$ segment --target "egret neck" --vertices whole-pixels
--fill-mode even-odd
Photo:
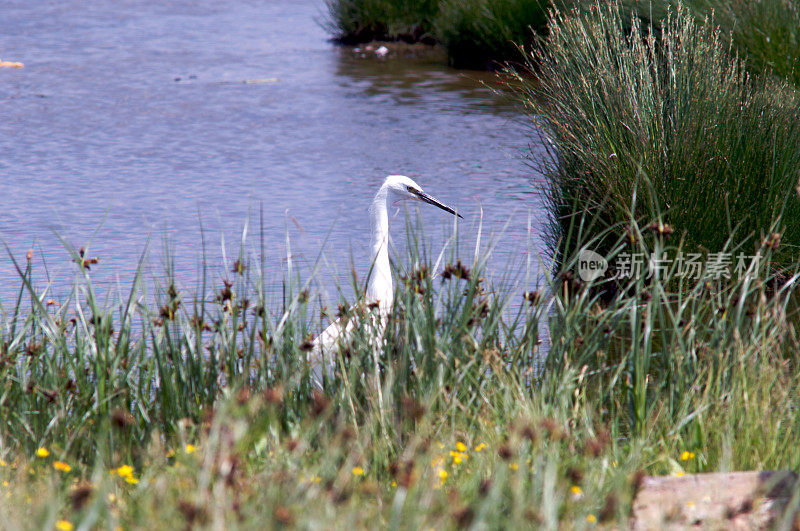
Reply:
[[[389,229],[388,211],[389,189],[385,183],[377,193],[370,208],[371,226],[371,245],[372,253],[371,274],[367,292],[367,302],[372,303],[378,302],[381,312],[388,311],[391,307],[393,300],[393,286],[388,251]]]

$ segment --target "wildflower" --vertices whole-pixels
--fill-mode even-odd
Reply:
[[[685,475],[686,474],[682,471],[679,471],[673,474],[676,477],[681,477]]]
[[[195,452],[197,449],[196,445],[188,444],[185,447],[185,451],[187,454],[191,454]]]
[[[517,463],[511,463],[507,466],[509,466],[509,469],[516,471],[519,468]]]
[[[456,449],[457,451],[462,453],[467,451],[467,446],[462,442],[458,441],[456,444]]]
[[[10,485],[8,481],[6,480],[4,480],[2,484],[3,484],[4,487],[8,487]]]
[[[592,523],[592,524],[597,522],[597,519],[595,515],[593,514],[589,514],[588,516],[587,514],[586,520],[588,523]]]
[[[4,467],[7,466],[7,462],[1,458],[0,459],[0,466]]]
[[[445,483],[444,482],[448,476],[448,472],[447,471],[443,469],[439,469],[438,472],[438,476],[440,480],[441,483]]]
[[[111,475],[117,475],[125,480],[128,484],[138,484],[140,480],[133,476],[134,468],[128,465],[124,465],[110,471]]]
[[[437,441],[436,444],[439,448],[440,449],[444,449],[444,444],[440,443],[442,442]]]
[[[45,448],[41,447],[36,450],[36,455],[39,457],[44,458],[49,456],[50,452]]]
[[[66,520],[58,520],[55,524],[55,528],[60,531],[72,531],[74,528],[74,526],[70,521]]]
[[[695,458],[695,454],[692,452],[687,451],[683,451],[681,454],[680,459],[683,461],[687,461]]]
[[[573,485],[570,489],[570,491],[572,495],[572,499],[574,500],[578,500],[582,498],[583,496],[583,492],[581,488],[577,485]]]
[[[354,467],[353,466],[352,473],[353,475],[358,476],[364,476],[365,472],[363,468],[358,466]]]
[[[392,481],[391,486],[393,487],[397,487],[397,483],[396,481]]]
[[[468,454],[456,451],[450,451],[450,455],[453,459],[453,464],[459,464],[464,460],[468,459]]]
[[[166,458],[171,458],[175,456],[175,452],[174,449],[169,449],[167,453],[166,454]]]
[[[133,467],[128,465],[124,465],[110,471],[111,475],[117,475],[123,478],[131,477],[133,473]]]
[[[475,446],[474,450],[477,452],[480,452],[488,446],[484,443],[481,443],[476,446]]]
[[[62,472],[66,473],[71,471],[71,466],[67,463],[60,461],[56,461],[54,462],[53,463],[53,468]]]

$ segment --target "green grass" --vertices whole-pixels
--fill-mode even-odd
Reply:
[[[448,0],[441,3],[439,15],[436,20],[436,33],[441,43],[447,51],[450,64],[458,68],[494,69],[505,61],[518,61],[522,59],[519,49],[520,45],[528,45],[533,42],[534,32],[542,32],[546,30],[547,11],[550,5],[547,0]]]
[[[764,247],[765,262],[731,281],[696,283],[669,273],[654,281],[634,280],[613,301],[600,304],[592,287],[560,274],[534,296],[512,298],[483,271],[484,252],[465,268],[449,268],[451,278],[433,277],[432,252],[412,244],[408,255],[396,257],[398,287],[385,341],[377,353],[381,394],[374,385],[375,361],[368,324],[356,326],[355,339],[340,354],[335,378],[319,393],[309,388],[303,348],[307,332],[317,329],[315,295],[289,266],[284,304],[270,306],[261,272],[270,260],[256,252],[240,254],[240,268],[225,263],[208,271],[227,271],[229,282],[195,294],[169,288],[181,284],[167,272],[158,280],[165,288],[149,303],[140,278],[125,296],[101,304],[93,294],[90,272],[82,270],[72,296],[51,306],[23,263],[20,304],[3,312],[0,426],[1,520],[11,527],[51,528],[58,519],[89,527],[214,526],[258,528],[294,525],[301,527],[453,527],[588,526],[592,520],[625,525],[640,475],[723,470],[799,468],[794,442],[800,435],[796,332],[791,307],[796,277],[777,292],[769,278],[774,249]],[[641,253],[657,252],[671,243],[634,227]],[[545,358],[539,345],[540,327],[548,327],[552,345]],[[69,471],[55,469],[56,460],[70,465]]]
[[[657,34],[642,26],[638,18],[630,18],[619,2],[606,7],[556,13],[550,23],[550,36],[528,55],[528,73],[514,72],[524,105],[553,148],[545,192],[553,215],[552,244],[565,254],[575,251],[580,228],[584,241],[612,226],[623,227],[633,218],[646,224],[658,220],[668,224],[691,252],[714,253],[726,250],[749,252],[773,232],[781,237],[781,264],[792,264],[800,239],[800,201],[797,196],[800,161],[800,112],[795,91],[785,83],[766,76],[752,76],[731,49],[729,42],[712,23],[701,24],[685,9],[666,18]],[[609,251],[617,236],[612,234],[594,244],[601,253]]]
[[[493,69],[504,61],[522,59],[517,45],[533,42],[532,30],[544,32],[548,0],[454,0],[413,2],[392,0],[328,0],[328,29],[341,43],[350,44],[378,40],[439,43],[446,49],[450,65],[462,68]]]
[[[438,12],[438,0],[422,0],[418,1],[404,0],[327,0],[328,13],[327,22],[328,29],[341,43],[354,44],[376,40],[403,40],[409,42],[434,42],[433,32],[434,22]]]
[[[683,4],[700,20],[713,15],[715,23],[719,25],[724,33],[731,36],[738,52],[742,58],[746,59],[750,70],[757,73],[769,71],[780,78],[789,80],[795,85],[800,85],[800,11],[795,0],[686,0],[682,3],[675,0],[651,2],[644,0],[626,0],[626,8],[637,12],[645,19],[660,25],[670,8],[674,9]]]
[[[414,2],[393,0],[328,0],[328,30],[343,43],[358,43],[373,40],[399,40],[442,44],[447,51],[450,64],[457,67],[494,69],[505,61],[518,61],[520,56],[517,46],[528,46],[533,40],[532,30],[541,35],[547,35],[547,12],[554,6],[566,10],[577,7],[586,11],[599,3],[589,0],[451,0]],[[741,57],[746,60],[750,71],[756,73],[769,72],[800,86],[800,10],[794,0],[622,0],[624,14],[636,14],[642,24],[660,28],[666,21],[669,12],[681,7],[686,9],[700,22],[713,15],[714,24],[720,27],[726,40],[731,39]]]

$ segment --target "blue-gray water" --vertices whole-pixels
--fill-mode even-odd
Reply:
[[[525,255],[531,245],[540,245],[544,219],[533,188],[538,175],[523,160],[532,136],[516,111],[479,82],[487,74],[450,70],[437,61],[366,58],[330,43],[320,23],[325,5],[318,0],[253,2],[96,0],[92,2],[5,0],[0,18],[0,59],[25,62],[23,69],[0,69],[0,237],[20,262],[32,247],[39,286],[48,274],[56,295],[66,293],[76,271],[56,234],[100,259],[92,274],[98,285],[127,288],[148,238],[153,250],[148,264],[158,270],[164,235],[174,253],[177,279],[187,287],[195,284],[200,260],[200,218],[204,226],[210,262],[221,261],[223,237],[232,263],[244,221],[250,219],[250,232],[265,242],[270,278],[281,277],[287,229],[298,261],[313,261],[330,232],[323,251],[330,266],[321,271],[322,283],[347,282],[351,256],[360,275],[367,271],[368,204],[386,174],[410,175],[429,192],[463,213],[463,249],[474,243],[481,207],[483,212],[483,239],[506,226],[491,265],[497,271],[525,272]],[[7,305],[21,284],[5,250],[0,253],[0,301]],[[446,214],[422,207],[427,238],[441,243],[450,221]],[[394,245],[403,248],[402,215],[393,226]],[[528,217],[532,219],[533,242],[528,237]],[[263,207],[263,233],[258,219]],[[220,266],[217,281],[226,273]]]

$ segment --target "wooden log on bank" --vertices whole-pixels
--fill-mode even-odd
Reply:
[[[790,471],[744,472],[696,474],[679,476],[645,477],[633,503],[632,528],[638,530],[684,529],[688,527],[707,529],[767,529],[777,527],[795,528],[799,522],[797,512],[800,494],[795,494],[799,487],[797,474]],[[794,513],[786,515],[788,509]]]

